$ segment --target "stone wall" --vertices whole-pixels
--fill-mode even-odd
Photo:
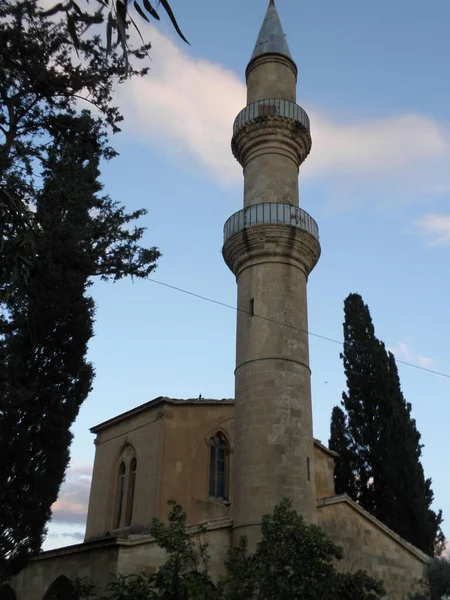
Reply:
[[[9,582],[17,600],[43,600],[47,592],[54,582],[62,576],[72,582],[77,578],[92,581],[102,592],[116,574],[153,573],[166,561],[165,551],[159,548],[151,537],[135,536],[134,538],[101,540],[77,545],[44,553],[32,561],[19,575]],[[210,556],[210,570],[215,580],[224,573],[224,565],[231,538],[231,520],[227,519],[206,525],[206,535],[208,542],[208,552]],[[193,527],[193,535],[198,539],[197,529]]]
[[[234,405],[233,401],[183,401],[161,398],[128,412],[94,428],[96,450],[86,529],[86,541],[99,538],[110,532],[120,537],[136,532],[150,524],[153,517],[165,520],[168,512],[167,501],[174,498],[186,511],[189,524],[230,517],[230,506],[222,501],[209,498],[209,440],[219,430],[223,431],[232,451]],[[128,508],[130,481],[130,465],[134,456],[137,460],[137,467],[131,526],[123,520]],[[125,489],[121,523],[117,526],[117,517],[119,469],[122,460],[126,466]],[[228,475],[231,483],[232,455],[231,451]]]
[[[147,526],[155,516],[164,520],[167,515],[167,501],[174,498],[186,511],[189,524],[231,517],[231,505],[209,498],[209,440],[219,430],[223,432],[230,444],[229,485],[229,501],[233,499],[232,481],[234,434],[234,402],[229,400],[219,401],[180,401],[161,398],[141,406],[96,427],[92,431],[97,434],[95,459],[86,530],[86,541],[104,536],[109,531],[121,537]],[[134,455],[137,459],[137,469],[131,530],[123,527],[116,528],[117,492],[118,472],[121,460],[125,461],[128,478],[130,462]],[[311,464],[311,475],[315,476],[316,498],[334,495],[333,471],[334,467],[334,454],[315,439],[313,460]]]
[[[230,463],[228,467],[228,477],[231,481],[233,454],[233,430],[234,403],[229,401],[201,402],[171,404],[165,418],[165,436],[162,463],[162,481],[161,492],[157,511],[159,518],[165,519],[167,514],[167,501],[174,498],[186,511],[188,524],[192,524],[224,518],[231,516],[230,505],[222,501],[209,498],[209,484],[210,438],[219,431],[223,432],[229,444],[230,450]],[[229,489],[229,500],[232,500],[233,490]]]
[[[155,514],[160,478],[158,469],[161,459],[161,451],[163,439],[163,414],[160,406],[156,406],[140,413],[113,419],[110,425],[97,431],[96,449],[86,528],[86,540],[93,539],[117,528],[116,518],[117,514],[117,491],[119,468],[122,460],[126,464],[125,496],[129,489],[130,464],[133,457],[137,458],[137,468],[133,508],[132,525],[147,525]],[[123,516],[127,510],[124,503]]]
[[[382,580],[387,592],[386,598],[390,600],[405,600],[415,590],[419,588],[419,580],[423,575],[424,567],[429,559],[425,554],[404,540],[345,496],[335,496],[318,502],[318,512],[319,524],[334,541],[343,547],[344,553],[344,558],[339,567],[348,570],[364,569],[371,575]]]
[[[64,576],[73,581],[77,578],[90,580],[103,589],[117,571],[117,563],[119,551],[119,547],[115,539],[87,544],[80,544],[61,549],[46,552],[34,560],[17,576],[9,583],[14,591],[18,600],[42,600],[50,587],[59,577]]]
[[[316,498],[319,499],[332,496],[335,496],[334,477],[335,461],[335,457],[338,456],[336,452],[331,451],[327,448],[318,440],[314,440],[314,452],[315,474]]]
[[[140,539],[123,541],[120,546],[117,567],[117,572],[124,574],[138,573],[142,572],[149,573],[153,573],[165,563],[166,555],[164,551],[155,544],[154,540],[150,538]],[[225,520],[207,525],[205,536],[208,542],[208,553],[210,557],[210,571],[215,581],[219,576],[224,574],[224,565],[226,557],[231,541],[231,520],[225,518]],[[193,531],[194,536],[198,539],[195,527]]]

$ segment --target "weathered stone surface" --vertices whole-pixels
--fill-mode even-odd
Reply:
[[[97,435],[93,479],[90,497],[86,533],[86,540],[104,536],[108,531],[122,535],[136,531],[150,523],[153,517],[165,519],[167,515],[167,500],[174,499],[186,510],[189,523],[229,516],[230,509],[221,501],[208,498],[209,449],[207,442],[219,428],[228,439],[232,438],[231,426],[234,409],[232,401],[180,401],[160,398],[92,429]],[[127,466],[125,485],[125,492],[129,486],[129,465],[134,456],[137,460],[137,468],[131,528],[126,527],[123,518],[120,527],[116,528],[118,472],[121,461]],[[126,505],[121,513],[126,514]]]
[[[319,441],[315,439],[314,444],[315,483],[316,489],[316,498],[320,500],[324,498],[335,496],[334,477],[335,459],[338,455],[337,453],[328,449]]]
[[[94,581],[103,590],[117,572],[117,564],[120,548],[115,539],[110,539],[88,544],[81,544],[44,553],[34,560],[10,583],[15,592],[18,600],[42,600],[47,591],[55,580],[62,575],[66,577],[73,582],[77,577]]]
[[[135,539],[108,539],[78,545],[45,553],[31,562],[14,580],[10,582],[18,600],[43,600],[47,591],[56,579],[63,576],[73,582],[78,578],[93,582],[101,592],[118,574],[154,573],[166,561],[166,555],[150,536],[136,536]],[[215,580],[224,573],[224,565],[231,538],[231,521],[225,519],[217,523],[205,525],[212,575]],[[194,528],[193,535],[197,537]]]
[[[153,485],[159,499],[152,504],[154,512],[135,512],[131,529],[125,528],[118,532],[119,539],[108,537],[82,544],[44,553],[30,564],[11,584],[17,595],[17,600],[41,600],[49,587],[59,576],[89,578],[102,588],[117,573],[154,572],[165,560],[164,552],[156,546],[151,538],[138,532],[150,522],[152,516],[166,517],[167,512],[166,501],[173,496],[186,509],[189,524],[206,523],[213,576],[217,577],[223,573],[225,555],[231,543],[230,507],[208,497],[209,449],[206,441],[218,430],[223,431],[230,443],[231,455],[230,470],[236,467],[233,425],[234,401],[179,401],[160,398],[114,419],[99,428],[98,435],[105,442],[120,431],[124,441],[132,438],[142,476],[137,478],[137,495],[145,494],[149,488],[146,473],[157,473],[158,482]],[[348,499],[334,496],[334,454],[314,439],[311,468],[314,474],[318,522],[333,539],[344,547],[345,557],[340,568],[365,568],[371,574],[382,578],[393,600],[406,600],[404,595],[421,575],[426,557]],[[286,396],[275,411],[268,412],[259,406],[248,416],[259,439],[266,437],[267,441],[258,459],[264,466],[270,452],[279,469],[268,469],[270,485],[275,496],[279,485],[304,503],[303,489],[286,469],[287,460],[300,472],[303,482],[308,473],[304,460],[305,452],[311,452],[297,436],[304,419],[310,418],[298,404]],[[248,486],[244,503],[248,502],[251,510],[270,511],[275,498],[265,494],[266,507],[251,504],[259,493],[254,473],[249,476],[254,483]],[[101,458],[108,476],[103,479],[106,489],[113,489],[115,484],[115,454]],[[145,446],[152,443],[149,438],[153,434],[152,421],[157,415],[160,428],[158,435],[163,452],[147,455]],[[98,499],[91,497],[91,505],[104,512],[105,523],[114,517],[106,512],[113,509],[102,490]],[[264,396],[267,380],[272,381],[273,373],[267,371],[260,374],[259,388]],[[246,529],[252,546],[256,541],[255,527]],[[138,426],[145,433],[141,439],[130,437]],[[236,491],[231,488],[229,498],[232,506],[235,501]],[[295,367],[284,376],[297,378]],[[99,493],[99,488],[93,485],[91,495]],[[103,452],[101,444],[97,444],[97,452]],[[141,461],[142,456],[148,456],[148,462]],[[241,469],[249,468],[245,460]],[[236,534],[243,533],[242,529],[236,529]],[[139,500],[144,506],[145,497]]]
[[[260,100],[268,98],[278,98],[296,102],[296,92],[297,70],[295,63],[286,57],[274,55],[264,55],[252,61],[249,64],[246,71],[247,87],[247,104]]]
[[[321,250],[319,242],[316,238],[304,230],[286,225],[262,224],[246,228],[235,234],[226,241],[222,252],[226,263],[236,276],[238,285],[245,285],[245,281],[250,278],[254,281],[258,281],[259,299],[270,308],[276,303],[276,313],[268,312],[267,317],[289,323],[289,316],[287,321],[283,320],[284,314],[296,309],[298,304],[306,303],[306,299],[297,296],[284,297],[284,291],[292,278],[303,282],[303,292],[306,296],[306,287],[307,277],[319,259]],[[244,294],[242,309],[248,312],[250,305],[250,298],[257,298],[250,294]],[[285,331],[283,339],[285,344],[289,344],[290,331]],[[251,271],[252,275],[245,275],[245,271]],[[252,285],[248,291],[253,292]],[[258,326],[263,324],[258,320]],[[239,338],[236,345],[239,346]]]
[[[404,600],[415,590],[420,589],[420,580],[423,576],[424,568],[429,558],[419,550],[401,538],[364,510],[346,496],[337,496],[318,501],[318,523],[332,539],[343,547],[344,559],[338,567],[347,570],[354,570],[363,569],[373,576],[383,580],[387,593],[386,598],[390,600]]]

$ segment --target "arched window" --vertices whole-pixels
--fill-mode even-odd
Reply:
[[[119,528],[121,524],[121,520],[123,511],[123,507],[125,484],[126,470],[124,462],[121,461],[118,474],[117,488],[116,511],[115,528]]]
[[[137,463],[136,457],[133,458],[130,464],[130,472],[129,476],[127,502],[126,518],[125,525],[130,527],[131,523],[133,514],[133,509],[135,490]]]
[[[210,464],[209,487],[209,496],[215,498],[219,498],[224,500],[228,500],[229,486],[229,447],[225,437],[220,431],[210,440]]]
[[[12,588],[7,584],[2,584],[4,585],[0,585],[0,596],[1,600],[16,600],[16,595]]]
[[[73,585],[69,579],[64,576],[60,576],[51,584],[43,598],[43,600],[78,600],[78,596]]]

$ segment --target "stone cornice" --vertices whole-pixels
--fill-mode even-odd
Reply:
[[[233,154],[243,168],[255,157],[265,154],[279,154],[291,159],[299,167],[307,157],[311,149],[312,143],[310,132],[300,122],[290,118],[278,115],[257,117],[247,122],[238,129],[233,136],[231,145]]]
[[[430,557],[413,545],[409,543],[355,502],[345,494],[323,498],[317,500],[317,508],[321,509],[338,504],[345,504],[353,510],[361,515],[361,517],[372,523],[373,525],[395,541],[420,560],[425,564],[430,561]]]
[[[128,419],[133,418],[141,414],[152,410],[163,405],[176,406],[206,405],[211,404],[216,405],[220,403],[227,404],[235,403],[233,399],[224,399],[220,400],[216,399],[175,399],[164,397],[159,397],[152,400],[114,417],[95,426],[90,429],[90,433],[99,433],[103,430],[122,422]],[[155,418],[159,415],[155,414]]]
[[[264,224],[246,228],[230,237],[225,243],[222,250],[225,262],[237,278],[244,269],[259,263],[285,263],[295,266],[303,271],[307,277],[316,264],[320,256],[320,245],[317,239],[305,231],[286,225]]]

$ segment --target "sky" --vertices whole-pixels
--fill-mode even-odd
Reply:
[[[276,0],[292,56],[299,67],[298,102],[311,116],[312,152],[300,169],[300,204],[319,224],[323,255],[309,279],[308,290],[314,436],[327,444],[332,407],[339,403],[346,384],[340,354],[342,338],[343,302],[348,293],[359,292],[370,309],[377,335],[395,353],[396,359],[449,375],[445,377],[399,363],[402,388],[422,436],[425,475],[432,478],[436,509],[444,510],[444,531],[450,538],[450,484],[448,476],[448,433],[450,421],[449,276],[450,242],[450,81],[448,75],[450,3],[446,0],[431,0],[426,9],[422,0],[379,0],[375,4],[351,0]],[[90,427],[158,396],[229,398],[234,396],[235,311],[165,287],[161,282],[234,306],[237,286],[221,255],[222,229],[227,218],[243,206],[243,172],[229,150],[233,119],[246,104],[244,73],[267,7],[267,0],[229,0],[225,3],[172,0],[173,9],[191,47],[178,40],[167,19],[154,26],[139,24],[145,39],[152,42],[150,74],[117,90],[116,100],[125,117],[122,132],[111,141],[121,155],[101,170],[106,192],[129,209],[147,208],[145,244],[159,247],[162,257],[150,282],[95,283],[91,290],[97,305],[95,332],[88,353],[96,371],[94,389],[85,402],[74,426],[71,465],[54,510],[44,549],[81,542],[83,538],[94,452]]]

